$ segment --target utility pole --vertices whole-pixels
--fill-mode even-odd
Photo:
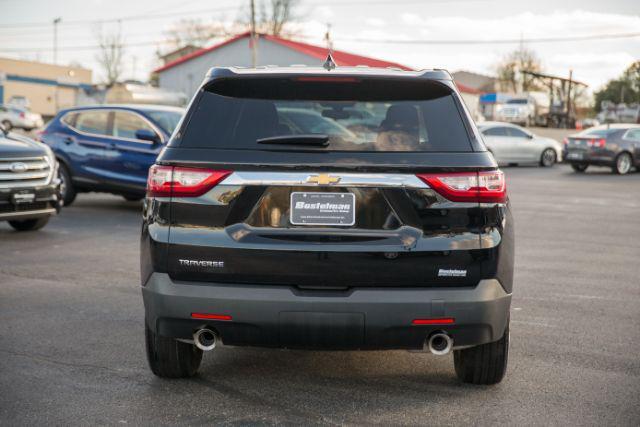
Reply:
[[[53,63],[57,65],[57,48],[58,50],[57,41],[57,29],[58,25],[61,21],[61,17],[58,17],[53,20],[53,27],[54,31],[53,38]]]
[[[572,88],[572,75],[573,73],[571,68],[569,71],[568,89],[567,92],[567,122],[566,120],[567,128],[571,126],[572,102],[571,90]],[[575,125],[575,123],[572,124]]]
[[[252,59],[252,67],[256,67],[257,63],[257,41],[255,23],[255,0],[250,0],[251,24],[250,40],[250,44]]]

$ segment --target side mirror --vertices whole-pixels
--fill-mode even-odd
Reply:
[[[160,138],[159,137],[156,133],[149,129],[138,129],[135,134],[137,139],[148,141],[155,143],[159,143],[160,142]]]
[[[530,139],[534,139],[535,136],[532,134],[527,134],[527,138]]]

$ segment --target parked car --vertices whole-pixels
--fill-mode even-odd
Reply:
[[[19,231],[37,230],[45,226],[52,215],[60,211],[59,182],[57,175],[57,162],[52,151],[45,145],[23,136],[9,133],[0,126],[0,221],[8,221],[11,227]]]
[[[14,128],[20,128],[29,131],[43,126],[43,120],[40,114],[34,113],[26,108],[24,108],[8,105],[0,105],[0,123],[4,129],[8,131]]]
[[[505,103],[497,105],[494,114],[495,120],[506,122],[519,124],[523,126],[531,126],[535,125],[536,119],[536,106],[535,102],[532,98],[525,97],[521,98],[513,98],[506,101]]]
[[[538,164],[545,167],[549,167],[562,160],[562,144],[555,140],[550,138],[541,137],[519,126],[507,123],[495,122],[488,122],[478,123],[478,127],[483,136],[486,145],[488,149],[494,156],[498,164]]]
[[[52,148],[60,163],[59,174],[62,181],[62,193],[65,205],[71,205],[78,192],[99,191],[122,195],[126,200],[135,201],[144,197],[145,188],[148,171],[184,113],[182,108],[147,105],[102,105],[67,109],[58,113],[40,135],[41,140]]]
[[[640,125],[634,124],[608,124],[590,128],[584,131],[565,138],[565,158],[576,172],[584,172],[591,165],[611,167],[613,172],[619,174],[626,174],[635,166],[637,170],[640,169]]]
[[[386,69],[347,68],[325,69],[291,67],[260,69],[215,68],[206,76],[181,124],[150,170],[141,238],[141,280],[145,311],[146,350],[151,371],[161,377],[189,377],[197,372],[204,352],[220,345],[313,349],[424,349],[440,355],[452,352],[456,373],[462,381],[477,384],[499,383],[506,370],[509,339],[509,310],[512,292],[514,235],[504,176],[485,146],[448,72],[440,70],[414,72]],[[366,139],[356,130],[337,136],[309,129],[282,128],[283,119],[294,109],[311,111],[319,103],[324,118],[344,117],[344,105],[355,111],[385,110],[375,139]]]
[[[355,138],[355,134],[351,132],[341,124],[333,120],[324,117],[318,112],[310,109],[288,108],[282,108],[278,110],[279,112],[280,124],[287,127],[286,132],[299,134],[308,133],[319,133],[349,138]]]

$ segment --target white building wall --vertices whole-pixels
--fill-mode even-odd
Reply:
[[[248,38],[242,38],[205,54],[182,63],[159,73],[159,87],[166,89],[181,92],[191,98],[202,82],[206,74],[211,67],[238,66],[251,67],[251,51]],[[271,65],[286,66],[296,64],[302,64],[312,66],[320,66],[324,61],[304,54],[265,39],[259,39],[258,46],[257,65]]]

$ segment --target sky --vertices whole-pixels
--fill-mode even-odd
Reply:
[[[544,0],[299,0],[294,28],[297,39],[324,46],[323,37],[329,23],[334,48],[403,64],[413,68],[444,68],[450,71],[465,70],[488,74],[494,74],[498,62],[522,43],[538,55],[546,72],[566,76],[572,68],[574,78],[588,84],[594,92],[609,80],[617,77],[632,63],[640,59],[640,0],[584,0],[580,1]],[[233,23],[248,8],[249,0],[190,0],[186,2],[170,0],[0,0],[0,56],[53,62],[53,19],[61,17],[58,27],[58,64],[78,64],[94,70],[94,82],[100,82],[103,76],[96,59],[98,34],[121,31],[125,44],[124,77],[146,81],[150,71],[159,65],[156,52],[169,50],[165,34],[181,19],[198,19],[202,22]],[[558,40],[568,38],[588,37],[588,40]]]

